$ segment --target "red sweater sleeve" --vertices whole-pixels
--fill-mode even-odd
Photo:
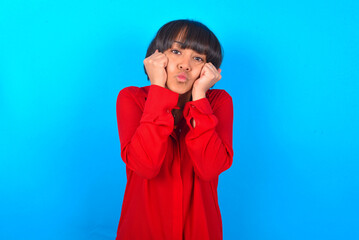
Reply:
[[[196,101],[188,102],[184,109],[184,116],[190,129],[185,140],[196,174],[203,180],[211,180],[230,167],[232,163],[233,155],[232,143],[233,125],[233,106],[232,99],[229,94],[222,90],[216,101],[216,106],[212,109],[211,105],[208,99],[204,98]],[[192,128],[191,119],[195,119],[195,128]]]
[[[171,111],[177,104],[178,98],[178,94],[164,88],[152,84],[149,89],[148,95],[145,103],[144,108],[139,104],[139,100],[135,93],[138,88],[131,87],[123,89],[118,95],[116,108],[117,112],[117,116],[118,128],[121,145],[121,156],[127,167],[141,176],[148,179],[156,176],[159,172],[165,156],[170,135],[174,127],[174,120]]]

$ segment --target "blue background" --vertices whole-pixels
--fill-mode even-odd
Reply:
[[[125,166],[121,159],[115,111],[116,96],[121,89],[129,85],[143,86],[148,84],[142,63],[148,45],[159,28],[172,19],[189,18],[203,22],[218,36],[224,48],[223,78],[215,87],[226,89],[233,97],[235,110],[234,129],[234,146],[235,154],[233,166],[220,176],[218,191],[224,229],[224,239],[266,240],[339,239],[359,239],[359,162],[358,91],[359,69],[359,3],[353,0],[323,1],[259,1],[146,1],[86,0],[39,1],[0,0],[0,239],[115,239],[126,181]]]

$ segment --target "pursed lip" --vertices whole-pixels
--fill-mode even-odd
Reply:
[[[183,81],[187,80],[187,75],[185,73],[181,73],[177,75],[177,77],[178,79]]]

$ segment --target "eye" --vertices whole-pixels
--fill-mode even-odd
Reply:
[[[203,58],[199,57],[194,57],[195,60],[199,62],[204,62]]]
[[[172,49],[171,52],[178,55],[179,54],[181,54],[181,52],[175,49]]]

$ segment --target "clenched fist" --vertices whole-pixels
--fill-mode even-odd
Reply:
[[[163,87],[167,86],[166,85],[167,77],[166,68],[168,63],[168,59],[166,55],[156,50],[153,54],[146,58],[145,58],[143,62],[148,76],[152,85],[157,85]]]
[[[205,98],[207,90],[208,90],[216,83],[221,79],[221,69],[216,70],[218,69],[210,62],[209,62],[204,65],[200,74],[200,77],[195,81],[193,86],[192,93],[193,100],[197,100],[201,98]]]

